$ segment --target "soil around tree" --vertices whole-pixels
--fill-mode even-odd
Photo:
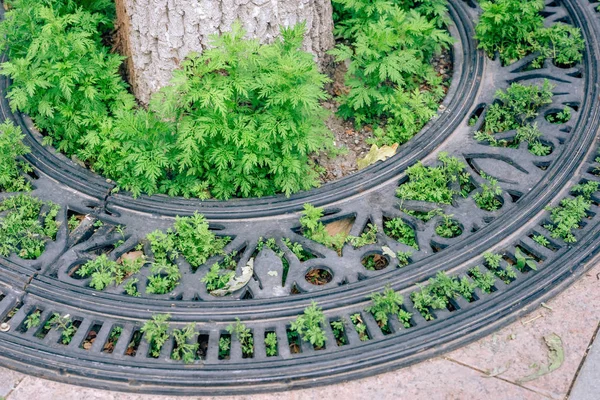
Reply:
[[[320,153],[312,157],[313,163],[324,170],[320,177],[322,183],[331,182],[352,174],[358,171],[357,161],[367,155],[371,147],[367,140],[373,137],[373,126],[364,124],[360,129],[356,127],[353,120],[344,120],[336,114],[339,105],[335,98],[346,93],[348,89],[344,84],[344,79],[347,69],[345,63],[335,63],[328,72],[333,82],[326,88],[331,98],[321,104],[331,113],[326,122],[334,137],[334,146],[337,150],[337,154]],[[437,74],[442,77],[444,84],[443,88],[446,94],[448,90],[453,70],[452,53],[445,48],[440,54],[434,56],[431,62]]]

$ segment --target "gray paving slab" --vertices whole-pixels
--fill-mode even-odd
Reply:
[[[9,395],[15,388],[26,376],[26,375],[20,373],[9,369],[4,368],[0,368],[0,398],[3,398]]]
[[[597,335],[590,349],[573,387],[569,400],[600,400],[600,337]]]
[[[489,378],[480,372],[444,359],[438,358],[406,368],[363,379],[333,385],[293,391],[240,396],[210,397],[185,397],[144,395],[114,392],[74,386],[27,376],[5,400],[161,400],[326,400],[330,399],[367,400],[373,399],[384,400],[424,399],[429,400],[549,400],[546,396],[497,378]]]

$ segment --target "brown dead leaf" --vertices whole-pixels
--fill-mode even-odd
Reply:
[[[548,374],[557,369],[563,364],[565,356],[561,337],[554,333],[548,335],[543,337],[545,343],[548,348],[548,362],[546,365],[536,366],[537,370],[529,375],[528,375],[516,381],[520,384],[531,381]]]
[[[144,257],[144,255],[143,251],[132,251],[122,255],[117,261],[117,263],[121,264],[123,260],[134,261],[140,258]]]
[[[354,223],[354,218],[347,218],[335,221],[334,221],[325,225],[325,229],[329,235],[334,236],[340,233],[347,235],[350,231]]]
[[[395,154],[399,145],[400,144],[396,143],[391,146],[384,145],[380,149],[377,145],[373,144],[368,154],[363,158],[357,160],[357,165],[359,170],[363,169],[372,164],[378,161],[383,161]]]

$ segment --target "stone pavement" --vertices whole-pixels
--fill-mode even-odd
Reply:
[[[593,347],[592,342],[600,325],[600,265],[598,265],[558,296],[507,327],[474,343],[434,359],[402,369],[364,379],[328,386],[287,392],[231,397],[218,397],[223,400],[328,399],[335,397],[346,399],[361,399],[494,400],[544,400],[549,399],[600,400],[600,338]],[[111,400],[190,399],[170,396],[151,396],[105,391],[62,384],[28,376],[0,367],[0,395],[7,400]],[[550,363],[551,354],[543,338],[553,334],[561,338],[564,360],[556,370],[531,380],[524,379]]]
[[[580,371],[576,380],[569,398],[572,400],[596,400],[600,399],[600,338],[598,338],[598,330],[596,333],[596,338],[589,351],[582,368]]]

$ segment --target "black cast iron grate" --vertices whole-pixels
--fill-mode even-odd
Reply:
[[[600,15],[595,11],[598,3],[577,0],[547,1],[545,15],[548,21],[563,21],[581,28],[587,45],[582,64],[562,69],[547,61],[542,69],[528,70],[533,55],[507,67],[484,58],[473,39],[473,23],[479,11],[474,3],[455,0],[451,1],[452,33],[459,40],[453,49],[454,71],[452,85],[437,117],[390,159],[351,176],[309,192],[292,196],[228,201],[200,201],[153,196],[134,199],[125,193],[112,193],[113,185],[41,144],[41,138],[25,116],[11,113],[4,95],[0,104],[3,116],[19,123],[27,131],[26,143],[33,149],[27,160],[36,168],[32,195],[61,204],[59,234],[38,260],[26,261],[14,255],[0,260],[0,318],[10,329],[0,333],[0,363],[25,372],[57,380],[108,389],[173,394],[221,394],[279,390],[323,384],[370,375],[413,363],[476,339],[513,320],[528,307],[555,295],[596,261],[600,231],[600,192],[594,193],[588,217],[575,234],[577,242],[573,244],[554,239],[544,227],[549,217],[544,207],[558,203],[575,183],[600,180],[596,159],[600,121],[599,93]],[[138,273],[140,297],[126,296],[122,285],[95,292],[87,279],[78,279],[72,272],[86,261],[104,253],[113,261],[139,244],[150,231],[171,227],[174,215],[188,216],[197,211],[207,216],[215,233],[232,238],[225,251],[239,250],[237,273],[253,257],[254,276],[244,288],[226,297],[213,297],[200,280],[216,257],[194,271],[184,258],[177,261],[183,275],[178,286],[168,295],[147,294],[144,289],[149,273],[147,266]],[[537,122],[553,152],[540,158],[529,153],[524,143],[517,148],[487,146],[472,139],[498,89],[515,82],[540,83],[545,78],[555,85],[553,103],[542,109]],[[401,211],[394,191],[405,179],[405,169],[419,160],[431,166],[441,150],[465,161],[474,186],[470,195],[442,208],[461,225],[462,234],[448,240],[435,233],[440,217],[424,222]],[[457,297],[446,310],[432,310],[433,320],[427,321],[413,307],[409,294],[440,270],[472,280],[467,271],[475,265],[484,266],[482,254],[488,250],[503,254],[502,269],[515,262],[517,250],[535,259],[537,270],[522,269],[509,284],[497,279],[490,295],[477,289],[472,302]],[[352,220],[351,234],[359,235],[369,223],[378,227],[377,243],[356,249],[346,243],[341,254],[299,235],[299,212],[305,202],[326,208],[325,221]],[[154,359],[139,329],[154,314],[171,313],[171,330],[196,321],[199,347],[195,363],[187,364],[170,359],[175,343],[170,339]],[[305,342],[289,343],[287,332],[291,321],[315,300],[326,314],[326,346],[317,350]],[[387,284],[404,295],[404,310],[413,313],[407,328],[393,315],[385,333],[366,309],[369,294],[381,291]],[[219,340],[237,317],[251,329],[255,345],[252,357],[244,357],[240,343],[234,337],[228,359],[218,356]],[[472,198],[484,181],[483,174],[497,177],[503,190],[501,209],[491,212],[478,208]],[[385,236],[384,220],[401,217],[416,230],[419,251]],[[60,343],[61,330],[43,328],[53,313],[69,314],[77,329],[68,346]],[[544,116],[568,106],[573,117],[565,124],[550,124]],[[314,257],[301,262],[285,244],[283,238],[302,244]],[[398,260],[384,255],[384,245],[394,252],[411,250],[410,265],[398,269]],[[379,270],[367,270],[361,261],[373,254],[385,257],[388,266]],[[256,251],[260,239],[274,238],[283,257],[270,250]],[[264,338],[272,331],[277,335],[277,355],[267,356]],[[324,284],[312,284],[305,274],[314,269],[326,270]],[[344,342],[336,341],[331,322],[345,319]],[[401,207],[424,212],[440,206],[408,201]],[[87,215],[79,227],[69,232],[66,221],[72,214]],[[24,323],[33,312],[40,312],[40,327],[26,330]],[[351,320],[357,316],[365,326],[365,333],[359,333]],[[545,236],[550,244],[544,247],[532,239],[536,234]],[[480,117],[474,127],[467,124],[474,114]],[[283,282],[284,262],[290,268]],[[8,82],[0,81],[4,93]],[[12,195],[0,192],[0,199]]]

